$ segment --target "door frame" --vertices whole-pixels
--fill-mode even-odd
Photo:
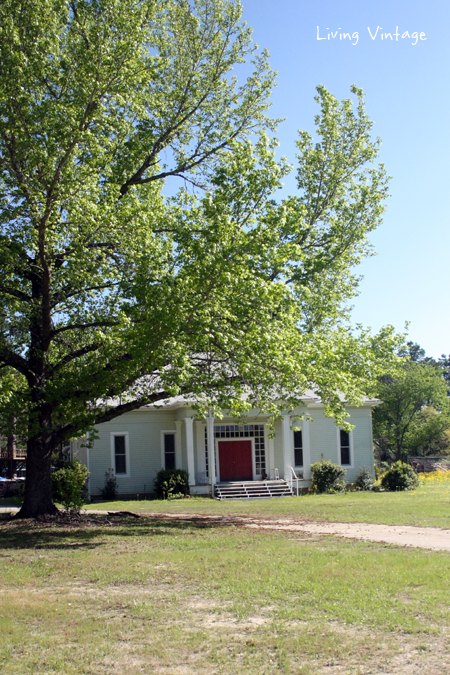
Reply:
[[[220,483],[220,466],[219,447],[219,443],[222,442],[247,441],[251,443],[252,474],[252,480],[255,481],[256,479],[255,447],[255,441],[254,437],[235,437],[233,438],[215,438],[215,453],[216,475],[216,481]]]

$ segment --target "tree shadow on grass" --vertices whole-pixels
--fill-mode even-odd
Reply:
[[[107,545],[107,538],[147,537],[166,536],[176,531],[182,531],[195,533],[200,530],[209,530],[226,527],[235,524],[230,520],[204,520],[200,518],[185,520],[168,519],[142,516],[137,519],[133,517],[96,516],[95,522],[89,518],[67,523],[54,521],[40,522],[33,520],[19,520],[9,516],[1,515],[0,520],[0,551],[26,549],[53,549],[67,550],[92,549]]]

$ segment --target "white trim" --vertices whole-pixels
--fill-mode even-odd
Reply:
[[[91,476],[90,467],[90,448],[88,444],[86,449],[87,465],[88,472],[87,485],[87,489],[89,498],[89,500],[91,496],[90,483],[90,474]],[[89,432],[87,432],[88,436]]]
[[[187,463],[187,468],[189,476],[189,485],[194,487],[195,483],[195,474],[194,451],[193,419],[186,417],[185,420],[186,445]]]
[[[159,410],[163,409],[166,410],[185,409],[187,408],[192,410],[193,406],[196,404],[196,400],[191,400],[177,401],[172,403],[166,402],[169,399],[161,399],[162,402],[158,402],[142,406],[130,412],[133,412],[151,410]],[[314,398],[309,396],[304,398],[299,398],[297,407],[308,406],[321,400],[317,397]],[[247,412],[249,418],[259,414],[259,408],[253,408]],[[228,409],[224,409],[225,417],[233,417],[228,414]],[[375,405],[377,405],[382,402],[377,399]],[[365,405],[368,401],[363,401],[360,405]],[[266,419],[270,417],[268,414],[264,414]],[[368,403],[371,404],[373,400],[369,400]]]
[[[175,423],[176,430],[175,437],[175,469],[182,469],[182,452],[181,447],[182,443],[181,436],[182,420],[176,420]]]
[[[343,401],[343,403],[346,409],[351,408],[367,408],[365,407],[371,408],[379,405],[383,402],[378,399],[369,399],[371,400],[362,401],[357,405],[350,405]],[[324,408],[327,406],[322,402],[313,402],[311,403],[305,402],[306,408]]]
[[[255,441],[255,437],[253,436],[254,437],[250,437],[251,444],[252,464],[252,477],[254,481],[257,480],[256,467],[256,462]],[[258,473],[259,477],[262,475]],[[239,439],[242,440],[246,440],[245,438],[243,439]],[[264,430],[263,428],[263,432],[264,434]],[[265,449],[264,447],[264,451],[265,453]]]
[[[309,421],[305,415],[302,421],[302,430],[303,452],[303,461],[304,465],[303,470],[303,480],[311,480],[311,453],[310,430],[310,426]]]
[[[216,468],[217,466],[215,449],[214,420],[214,415],[209,415],[206,422],[207,426],[207,441],[208,463],[209,480],[208,481],[211,486],[211,491],[213,491],[213,487],[216,482]]]
[[[222,442],[251,441],[252,472],[252,480],[257,480],[256,475],[256,468],[255,445],[255,437],[238,437],[224,438],[216,437],[215,440],[215,452],[216,456],[217,478],[217,482],[220,482],[220,472],[219,449],[219,443]]]
[[[197,472],[206,474],[206,464],[205,441],[205,423],[202,421],[195,421],[196,433],[196,441],[197,463]]]
[[[265,440],[267,440],[266,465],[266,473],[269,478],[272,474],[272,472],[275,468],[275,455],[274,442],[274,438],[269,436],[269,430],[267,429],[267,425],[263,425],[265,426],[265,433],[266,435]]]
[[[376,476],[375,471],[375,463],[373,450],[374,446],[373,437],[373,424],[372,411],[370,411],[369,424],[369,433],[370,443],[369,447],[371,448],[372,468],[371,466],[372,474],[374,476]]]
[[[87,485],[87,489],[89,498],[89,500],[91,495],[90,488],[90,449],[89,445],[90,437],[90,433],[91,432],[87,431],[86,436],[86,459],[88,472]]]
[[[215,472],[215,482],[220,482],[220,467],[219,454],[218,441],[219,439],[215,437],[215,429],[214,432],[214,450]],[[226,439],[229,440],[231,439]]]
[[[129,439],[129,431],[114,431],[110,433],[111,459],[111,467],[114,474],[116,476],[119,478],[130,478],[130,462]],[[116,473],[115,466],[115,445],[114,438],[116,437],[125,437],[125,451],[126,473]]]
[[[354,454],[353,429],[349,433],[349,439],[350,449],[349,447],[350,455],[350,464],[341,464],[341,454],[340,433],[341,429],[337,426],[337,464],[344,467],[349,469],[354,468]]]
[[[301,469],[304,474],[305,464],[304,442],[303,423],[303,419],[300,419],[292,424],[291,436],[292,434],[292,448],[291,465],[297,472],[297,469]],[[295,447],[294,434],[296,430],[301,431],[302,435],[302,448],[303,464],[299,465],[295,464]]]
[[[283,460],[284,464],[283,469],[283,478],[288,481],[291,472],[291,468],[293,461],[292,454],[293,456],[293,437],[291,425],[291,418],[289,414],[284,414],[282,417],[282,434],[283,456]]]
[[[161,468],[166,469],[165,462],[165,451],[164,436],[169,434],[175,437],[174,443],[175,447],[175,468],[180,468],[177,465],[177,441],[176,437],[177,433],[176,430],[161,430],[160,434],[161,452]]]

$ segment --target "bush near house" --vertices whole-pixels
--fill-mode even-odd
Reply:
[[[381,477],[381,486],[385,489],[391,491],[413,490],[419,485],[419,479],[410,465],[399,460],[393,464],[389,470]]]
[[[311,465],[312,477],[311,487],[315,493],[327,493],[344,492],[346,484],[344,478],[346,474],[346,471],[343,467],[328,460],[322,460]]]
[[[102,499],[107,500],[113,500],[117,499],[118,495],[118,483],[114,473],[113,469],[109,469],[109,470],[105,472],[105,482],[104,486],[101,490]]]
[[[189,494],[189,476],[187,470],[177,469],[161,469],[157,474],[154,482],[155,490],[158,498],[166,499],[175,498],[181,496],[185,496]]]
[[[374,478],[368,468],[364,465],[359,471],[356,478],[354,483],[354,487],[359,490],[366,491],[372,491],[375,483]]]
[[[62,503],[67,511],[71,509],[78,511],[86,501],[85,484],[89,474],[87,467],[82,464],[75,458],[70,464],[55,471],[51,476],[52,482],[52,494],[54,501]]]

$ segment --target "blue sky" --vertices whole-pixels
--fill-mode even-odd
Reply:
[[[269,48],[271,66],[279,72],[278,85],[273,95],[272,116],[288,118],[279,128],[280,151],[294,163],[297,129],[302,128],[314,133],[313,119],[318,107],[314,103],[315,87],[323,83],[339,100],[349,96],[352,82],[362,88],[366,95],[366,111],[375,123],[374,134],[382,138],[381,159],[392,177],[390,198],[383,225],[370,236],[378,255],[365,261],[357,271],[365,276],[360,286],[360,296],[354,300],[353,320],[376,330],[389,323],[402,331],[406,320],[410,322],[409,338],[419,343],[431,357],[450,352],[450,313],[448,307],[450,284],[449,169],[450,147],[450,91],[448,85],[450,65],[450,2],[441,1],[355,0],[243,0],[244,17],[254,30],[254,39],[262,47]],[[357,41],[335,39],[317,40],[317,25],[320,38],[332,33],[359,33]],[[426,39],[404,38],[381,40],[380,34],[395,33],[397,25],[399,34],[423,33]],[[295,190],[294,179],[287,179],[286,190]],[[368,29],[374,35],[379,26],[377,37],[372,41]]]

